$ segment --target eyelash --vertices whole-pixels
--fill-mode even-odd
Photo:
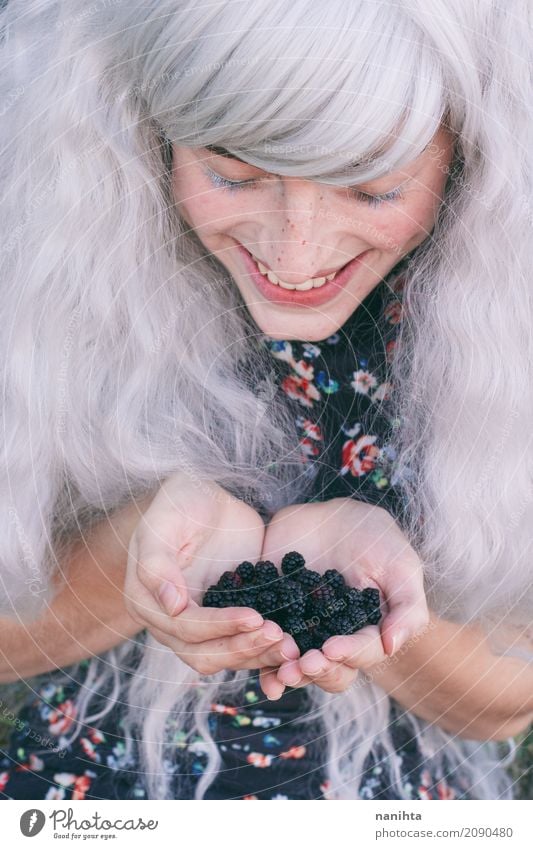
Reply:
[[[358,200],[362,201],[373,207],[377,207],[386,202],[393,202],[402,198],[403,194],[400,188],[395,189],[389,192],[377,195],[373,195],[348,187],[348,191]],[[233,181],[223,177],[206,166],[206,171],[208,176],[216,187],[234,191],[246,188],[256,188],[260,180],[252,179],[237,181]]]

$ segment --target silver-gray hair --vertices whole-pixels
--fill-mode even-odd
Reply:
[[[253,384],[242,365],[253,351],[262,375],[270,370],[254,343],[258,332],[229,275],[175,213],[162,135],[182,145],[217,144],[268,170],[338,183],[373,179],[419,155],[444,120],[457,135],[454,168],[435,229],[410,262],[404,298],[407,311],[392,367],[393,401],[403,426],[393,435],[408,509],[407,534],[424,562],[429,601],[435,612],[458,623],[481,623],[493,639],[509,625],[522,632],[533,619],[531,529],[533,525],[532,455],[528,435],[533,417],[533,308],[531,234],[530,8],[527,0],[408,0],[279,0],[223,1],[197,6],[186,0],[103,1],[11,0],[1,9],[1,240],[3,397],[0,538],[1,613],[30,624],[52,598],[58,541],[155,486],[174,471],[188,467],[201,479],[214,480],[267,514],[306,497],[308,485],[296,456],[292,418],[281,402],[268,404],[259,418]],[[221,764],[207,724],[208,707],[224,692],[240,692],[247,673],[221,673],[199,683],[197,674],[147,634],[145,643],[128,642],[92,660],[78,702],[80,726],[106,714],[119,699],[126,705],[129,746],[137,735],[149,797],[170,798],[172,747],[167,721],[205,737],[210,760],[196,792],[201,799]],[[357,798],[365,756],[380,746],[389,754],[395,793],[405,797],[389,731],[390,696],[363,676],[340,696],[308,690],[328,733],[325,765],[334,798]],[[414,735],[431,768],[467,775],[472,798],[512,798],[497,743],[462,740],[408,713]],[[125,674],[139,644],[143,652],[133,674]],[[96,711],[93,694],[107,691],[107,702]]]

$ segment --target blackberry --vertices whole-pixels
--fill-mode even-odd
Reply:
[[[317,626],[314,633],[314,641],[315,645],[312,647],[320,649],[325,641],[334,634],[329,632],[329,629],[325,627]]]
[[[335,592],[339,596],[346,592],[347,588],[344,578],[338,570],[334,569],[329,569],[324,574],[324,580]]]
[[[225,590],[221,592],[222,605],[221,603],[221,607],[235,606],[235,602],[236,600],[233,594],[233,590]]]
[[[335,590],[329,585],[320,585],[311,591],[309,599],[315,605],[319,606],[331,604],[335,599]]]
[[[363,598],[361,593],[358,589],[354,588],[349,588],[345,594],[344,598],[349,606],[365,606]]]
[[[332,617],[332,619],[329,630],[333,629],[333,634],[348,634],[353,633],[354,627],[353,621],[350,616],[345,615],[341,615],[336,617]]]
[[[305,565],[305,558],[298,552],[292,551],[284,555],[281,562],[281,570],[284,575],[289,575],[302,569]]]
[[[295,575],[295,578],[298,582],[305,590],[310,591],[316,588],[322,582],[322,578],[320,574],[307,568],[304,568]]]
[[[360,593],[366,604],[373,606],[379,603],[379,589],[375,588],[368,587],[363,589]]]
[[[351,627],[350,634],[366,626],[369,622],[367,614],[363,611],[350,611],[347,617],[351,623]]]
[[[306,622],[304,618],[295,614],[289,614],[284,617],[284,630],[296,639],[300,635],[308,630]]]
[[[278,591],[278,600],[280,607],[280,612],[284,614],[291,613],[299,615],[303,615],[305,611],[306,603],[305,593],[300,584],[287,578],[280,584]]]
[[[220,594],[216,588],[209,588],[204,595],[202,605],[209,607],[224,607],[225,605],[221,593]]]
[[[217,585],[219,589],[232,589],[241,586],[242,582],[241,576],[234,572],[227,570],[220,577]]]
[[[276,567],[271,561],[257,561],[255,568],[255,580],[258,585],[272,584],[268,589],[273,589],[274,582],[278,581],[280,576]]]
[[[282,558],[281,576],[272,561],[258,561],[255,565],[248,561],[241,562],[234,571],[226,570],[215,583],[207,588],[201,603],[207,607],[245,606],[255,609],[281,626],[284,631],[292,635],[301,653],[313,648],[319,649],[331,635],[353,633],[368,624],[377,624],[381,618],[379,589],[370,587],[360,590],[347,586],[341,573],[335,569],[328,569],[323,576],[316,571],[305,568],[305,559],[297,551],[291,551]]]
[[[244,561],[236,567],[235,573],[240,576],[243,582],[250,582],[254,580],[255,576],[255,568],[254,564],[249,561]]]
[[[313,635],[308,630],[294,635],[295,641],[302,655],[310,649],[315,647]]]
[[[277,612],[279,605],[277,592],[266,589],[259,592],[256,596],[255,606],[259,613],[272,619]]]
[[[347,603],[347,613],[351,616],[366,616],[368,612],[368,609],[361,598],[362,597],[356,598],[352,597],[347,593],[344,598]]]
[[[233,605],[235,606],[252,607],[257,609],[257,594],[250,589],[232,590]]]
[[[369,625],[377,625],[382,617],[381,610],[378,608],[371,612],[367,615]]]

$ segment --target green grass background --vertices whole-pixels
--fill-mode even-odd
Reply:
[[[519,748],[514,762],[508,769],[516,784],[516,799],[533,800],[533,724],[528,730],[515,738]],[[8,719],[10,711],[16,714],[28,691],[27,685],[18,683],[7,685],[0,685],[0,749],[6,747],[14,723]]]

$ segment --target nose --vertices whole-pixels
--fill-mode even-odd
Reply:
[[[295,177],[283,177],[278,183],[281,187],[280,204],[276,211],[274,220],[277,225],[274,238],[269,239],[276,261],[268,261],[268,252],[264,250],[253,255],[268,269],[272,271],[285,282],[297,285],[311,278],[319,278],[337,272],[349,262],[355,255],[332,249],[330,245],[325,244],[327,226],[325,216],[321,213],[326,187],[316,181]],[[328,262],[323,264],[325,258]]]

